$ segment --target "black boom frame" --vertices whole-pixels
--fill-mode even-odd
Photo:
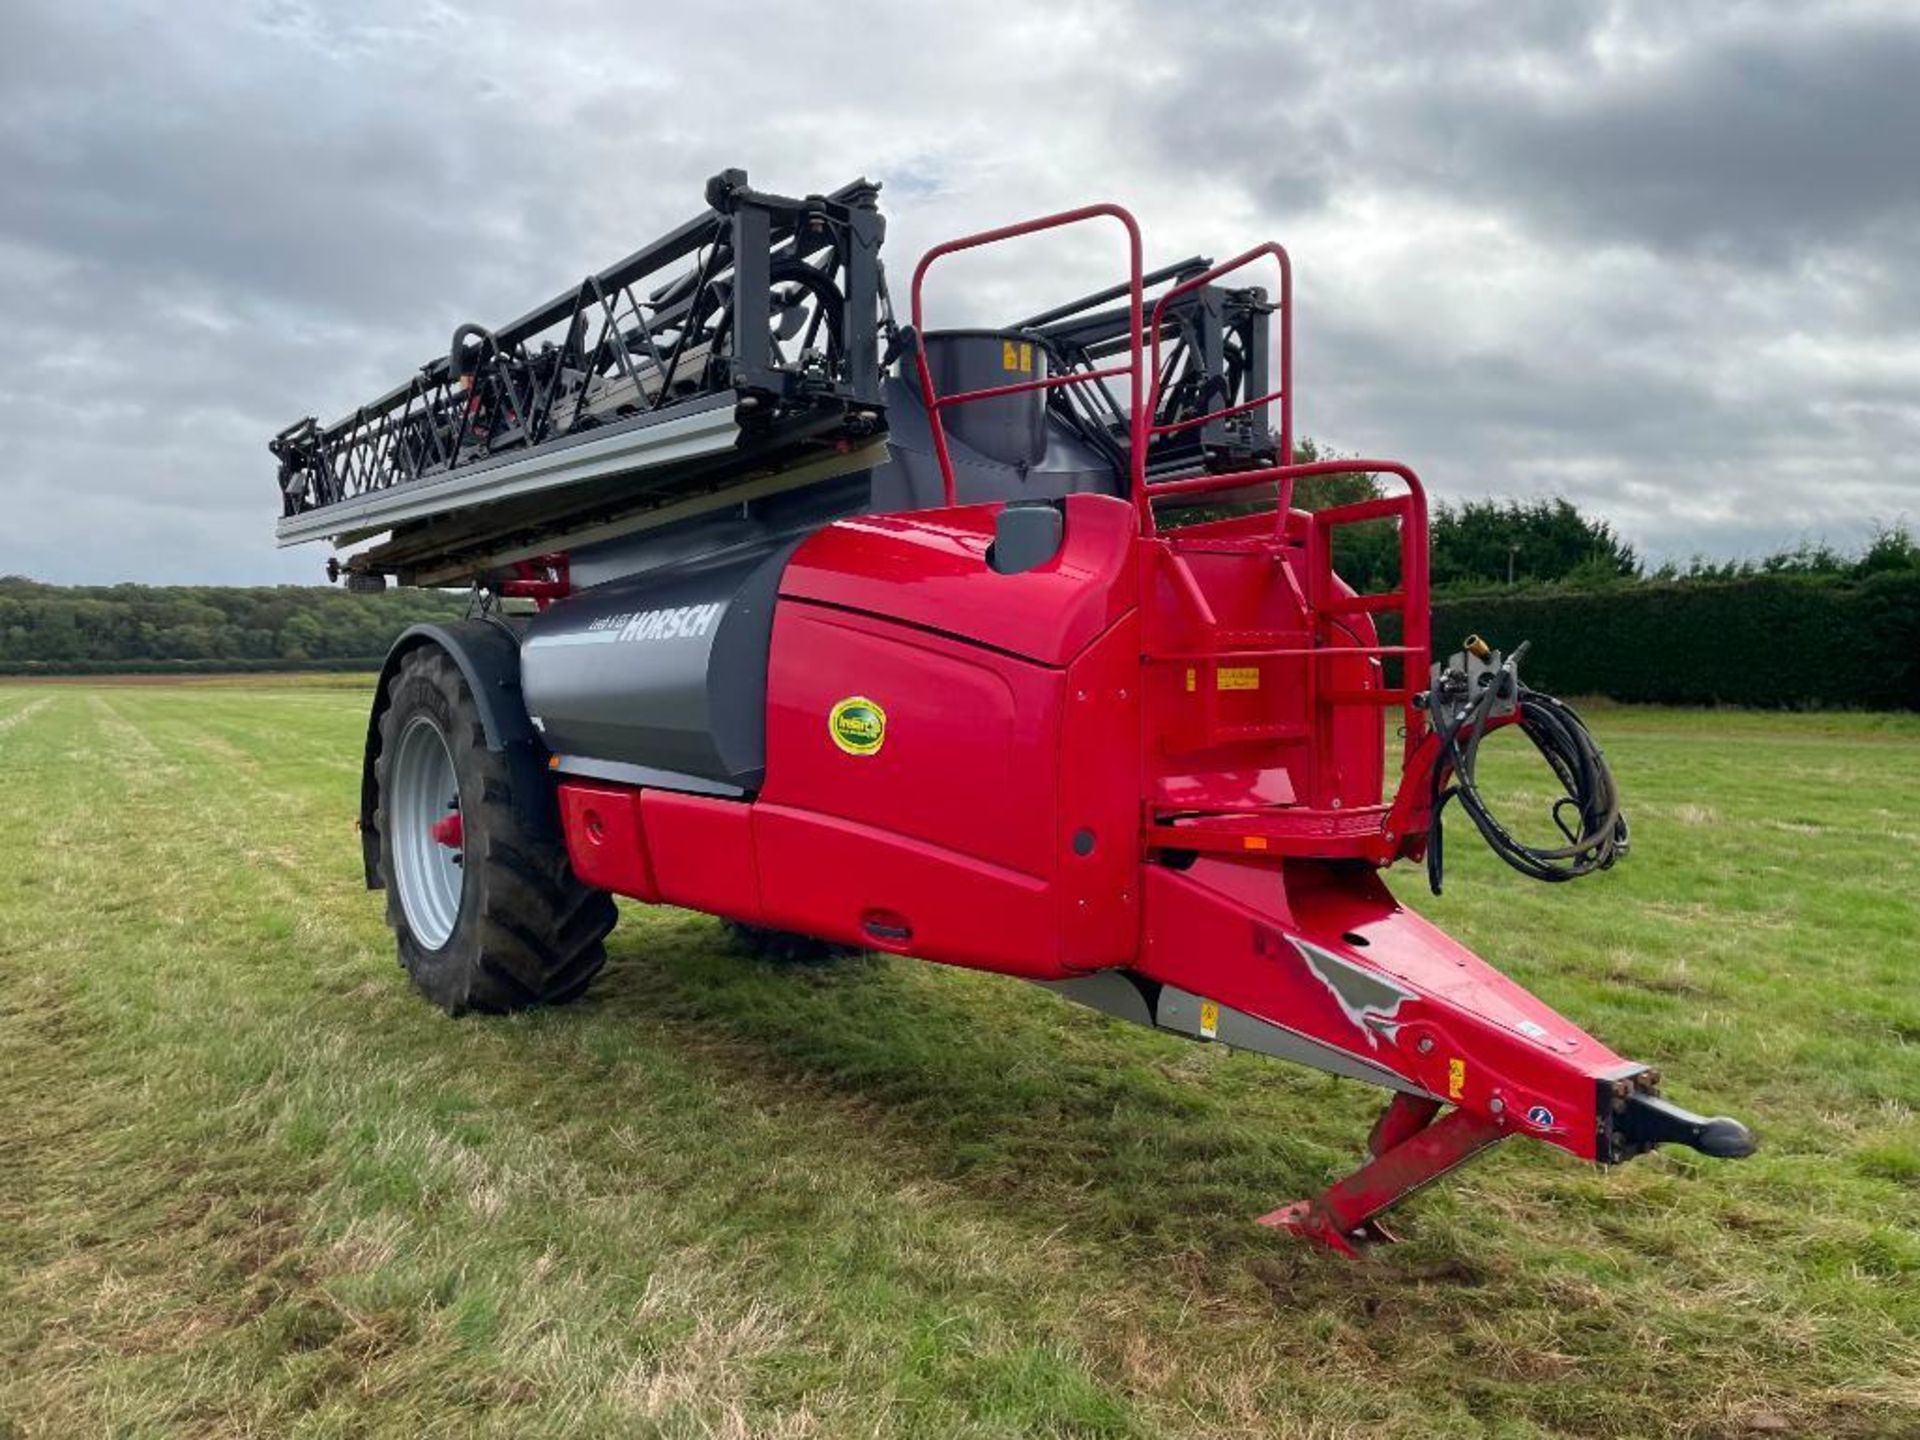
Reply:
[[[883,319],[890,323],[879,254],[884,231],[875,185],[861,179],[829,194],[796,199],[751,190],[744,171],[728,170],[708,181],[706,213],[502,328],[460,325],[447,355],[424,364],[412,379],[329,427],[306,417],[274,438],[284,516],[297,516],[426,480],[640,416],[662,418],[731,390],[742,428],[775,442],[785,429],[865,435],[880,427],[879,337]]]
[[[1174,298],[1164,313],[1157,407],[1151,425],[1170,430],[1150,440],[1146,465],[1149,476],[1203,469],[1217,473],[1275,465],[1290,437],[1276,432],[1270,422],[1271,404],[1247,404],[1275,391],[1276,365],[1270,319],[1278,309],[1261,287],[1231,288],[1208,284]],[[1127,294],[1123,283],[1031,317],[1016,326],[1047,348],[1053,374],[1090,372],[1125,356],[1132,342],[1129,308],[1110,304]],[[1051,389],[1048,402],[1053,412],[1108,454],[1121,474],[1126,474],[1127,398],[1103,380]],[[1161,284],[1179,286],[1212,268],[1207,257],[1195,257],[1148,273],[1141,282],[1150,291]]]

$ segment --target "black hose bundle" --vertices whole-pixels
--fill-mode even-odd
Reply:
[[[1430,714],[1443,754],[1433,773],[1433,795],[1426,861],[1431,892],[1441,894],[1444,868],[1442,816],[1447,802],[1457,798],[1491,848],[1512,868],[1537,880],[1559,883],[1609,868],[1628,850],[1629,832],[1612,773],[1586,725],[1571,705],[1521,683],[1517,667],[1528,646],[1524,642],[1501,666],[1480,671],[1477,694],[1462,670],[1448,674],[1429,696]],[[1559,779],[1565,794],[1553,804],[1552,816],[1567,843],[1541,848],[1523,843],[1499,822],[1479,790],[1476,772],[1479,746],[1493,727],[1489,721],[1517,706],[1517,726],[1530,739]]]

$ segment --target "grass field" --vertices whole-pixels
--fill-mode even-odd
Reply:
[[[0,687],[0,1436],[168,1435],[1157,1436],[1920,1435],[1920,719],[1602,711],[1595,716],[1637,825],[1625,867],[1572,888],[1529,885],[1459,835],[1445,902],[1399,888],[1564,1012],[1666,1075],[1680,1102],[1750,1119],[1765,1148],[1740,1166],[1666,1153],[1602,1174],[1539,1146],[1508,1145],[1402,1211],[1404,1245],[1357,1266],[1305,1249],[1247,1222],[1352,1166],[1378,1092],[1125,1027],[1009,982],[891,959],[786,973],[729,954],[707,918],[631,909],[598,988],[571,1010],[452,1023],[414,998],[394,964],[379,901],[359,887],[353,827],[364,688],[256,685]]]

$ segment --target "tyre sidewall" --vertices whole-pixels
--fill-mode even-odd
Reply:
[[[380,762],[380,858],[383,875],[387,876],[388,920],[396,935],[400,962],[423,992],[450,1011],[466,1009],[477,956],[479,927],[475,921],[481,887],[470,873],[464,873],[457,916],[445,943],[430,949],[414,934],[397,884],[393,839],[387,799],[391,782],[391,765],[401,737],[415,720],[424,716],[438,732],[452,760],[463,816],[473,808],[482,781],[472,771],[473,730],[478,726],[465,685],[451,665],[408,665],[393,685],[390,705],[383,720],[383,738]],[[463,838],[463,866],[471,867],[472,835]]]
[[[605,938],[618,918],[610,895],[583,884],[573,873],[563,841],[524,819],[530,807],[553,797],[516,795],[518,780],[503,753],[489,749],[476,700],[458,663],[439,646],[423,645],[404,654],[389,685],[379,724],[381,748],[376,759],[378,855],[400,962],[421,992],[451,1015],[474,1011],[499,1013],[573,1001],[582,995],[606,961]],[[433,725],[447,746],[459,799],[463,838],[461,894],[452,931],[442,946],[431,950],[415,936],[395,883],[395,850],[387,803],[392,766],[408,726],[423,720]]]

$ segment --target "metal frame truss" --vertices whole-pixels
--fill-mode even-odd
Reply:
[[[889,322],[879,252],[884,230],[875,185],[861,179],[827,195],[794,199],[751,190],[744,171],[728,170],[708,182],[706,213],[498,330],[467,323],[455,330],[448,355],[428,362],[409,381],[329,427],[307,417],[273,439],[285,518],[300,516],[492,461],[642,415],[664,419],[677,410],[731,391],[744,430],[768,435],[799,416],[817,436],[823,412],[841,412],[849,435],[880,429],[879,343],[882,320]]]

